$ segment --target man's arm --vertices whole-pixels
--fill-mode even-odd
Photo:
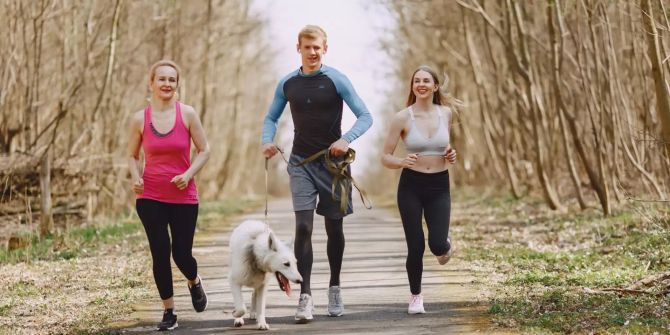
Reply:
[[[278,121],[284,110],[287,100],[283,92],[283,88],[285,80],[281,80],[278,84],[276,88],[273,100],[264,119],[262,131],[262,145],[272,143],[277,130]]]
[[[357,94],[348,78],[342,74],[332,69],[331,73],[329,75],[335,84],[338,92],[357,118],[357,119],[351,129],[341,137],[349,143],[350,143],[359,137],[364,133],[372,126],[373,120],[371,115],[361,98]]]

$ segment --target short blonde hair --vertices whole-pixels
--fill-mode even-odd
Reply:
[[[304,38],[315,39],[319,37],[323,38],[324,44],[328,43],[327,42],[327,35],[325,31],[320,27],[316,25],[307,25],[299,32],[298,37],[298,44],[300,44],[302,38]]]
[[[168,66],[174,68],[177,73],[177,83],[179,83],[179,79],[181,70],[177,64],[170,60],[164,59],[156,62],[151,66],[150,71],[150,81],[154,82],[153,81],[156,73],[157,68],[161,66]]]

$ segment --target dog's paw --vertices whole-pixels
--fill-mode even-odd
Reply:
[[[236,318],[234,321],[234,326],[237,327],[242,327],[244,324],[244,322],[243,318]]]
[[[241,318],[246,313],[246,309],[242,308],[243,309],[234,309],[232,313],[232,315],[236,318]]]
[[[258,322],[257,329],[260,330],[269,330],[270,328],[268,324],[264,321],[262,322]]]

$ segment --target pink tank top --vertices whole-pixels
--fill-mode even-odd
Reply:
[[[144,184],[144,192],[138,198],[155,200],[168,203],[187,204],[198,204],[198,196],[194,179],[190,180],[187,187],[183,190],[179,190],[175,184],[171,182],[172,178],[185,172],[190,166],[190,150],[191,138],[190,133],[183,122],[180,103],[176,101],[176,114],[174,126],[168,133],[161,134],[153,127],[151,116],[151,106],[147,107],[144,111],[144,124],[142,142],[145,158],[145,164],[143,176]]]

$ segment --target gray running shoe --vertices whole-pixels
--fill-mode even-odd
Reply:
[[[306,323],[313,319],[313,313],[314,309],[313,302],[311,295],[304,293],[300,295],[299,303],[296,312],[295,316],[295,320],[299,323]]]
[[[327,310],[329,316],[334,317],[338,317],[343,315],[344,311],[344,306],[342,300],[341,294],[341,290],[339,286],[330,286],[328,292],[328,306]]]

